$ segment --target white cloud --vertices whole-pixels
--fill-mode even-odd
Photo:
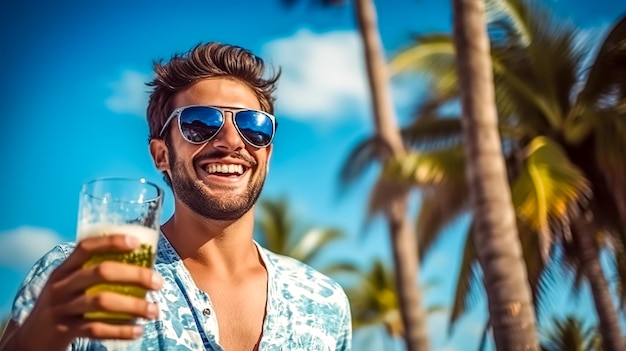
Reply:
[[[22,226],[12,230],[6,231],[0,233],[0,265],[20,270],[26,270],[40,258],[40,257],[62,241],[61,236],[54,231],[46,228]]]
[[[362,115],[369,107],[368,89],[360,41],[357,33],[353,31],[337,31],[322,33],[314,33],[307,29],[301,29],[291,36],[271,41],[265,45],[263,57],[271,59],[272,63],[281,67],[282,74],[277,93],[277,109],[281,115],[293,118],[340,118],[348,116]]]
[[[357,31],[336,31],[317,33],[305,28],[297,31],[292,36],[276,39],[265,44],[261,56],[283,70],[278,85],[276,111],[282,117],[302,119],[325,118],[323,119],[369,118],[371,109],[368,84],[361,41]],[[144,118],[148,99],[148,95],[145,83],[150,80],[150,76],[137,71],[125,70],[118,79],[109,84],[113,94],[105,100],[106,107],[116,113],[137,115]],[[392,96],[399,111],[415,102],[415,79],[396,78],[392,82]]]
[[[148,99],[147,88],[145,84],[151,77],[137,71],[127,70],[122,73],[119,79],[111,83],[110,86],[113,92],[111,96],[105,101],[107,108],[116,113],[137,115],[144,118]]]
[[[278,39],[268,42],[263,49],[262,56],[275,65],[281,67],[282,75],[278,85],[276,110],[278,114],[285,117],[299,119],[323,118],[327,119],[350,118],[369,118],[371,109],[368,83],[361,41],[357,31],[335,31],[320,33],[315,33],[304,27],[288,37]],[[417,86],[415,79],[397,78],[391,81],[392,96],[399,113],[415,103]]]

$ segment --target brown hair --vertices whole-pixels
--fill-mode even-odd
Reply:
[[[250,86],[258,98],[262,110],[273,114],[275,99],[272,95],[276,88],[276,83],[280,75],[280,70],[270,72],[269,77],[265,78],[265,65],[263,60],[248,50],[241,47],[215,42],[202,43],[185,53],[173,55],[167,64],[162,61],[155,62],[153,67],[156,77],[146,85],[154,87],[150,97],[147,109],[147,117],[149,128],[149,140],[160,138],[159,134],[166,120],[174,109],[173,104],[174,98],[177,93],[200,80],[215,77],[231,77],[239,80]]]

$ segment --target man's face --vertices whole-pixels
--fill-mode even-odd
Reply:
[[[226,112],[224,126],[216,136],[205,144],[197,145],[186,142],[179,133],[177,120],[172,121],[169,130],[171,143],[168,149],[169,173],[175,198],[196,213],[210,219],[223,220],[236,220],[250,210],[260,195],[265,179],[272,146],[265,148],[257,148],[250,145],[242,139],[233,123],[232,112]],[[211,105],[241,108],[260,109],[260,105],[252,90],[245,84],[236,80],[224,78],[212,78],[198,82],[178,94],[175,100],[175,108],[191,105]]]

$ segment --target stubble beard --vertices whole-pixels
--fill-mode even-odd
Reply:
[[[175,152],[170,148],[169,157],[172,162],[171,184],[175,196],[194,212],[208,219],[229,221],[239,219],[252,208],[258,199],[264,184],[265,178],[265,172],[259,168],[255,170],[260,174],[257,179],[251,178],[246,187],[245,191],[241,193],[218,197],[207,193],[206,186],[201,179],[194,179],[188,173],[184,165],[176,156]],[[220,187],[212,186],[219,191]],[[229,188],[223,187],[224,192]]]

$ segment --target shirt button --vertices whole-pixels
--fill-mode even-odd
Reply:
[[[205,308],[202,312],[204,316],[208,317],[209,316],[211,315],[211,310],[209,308]]]

